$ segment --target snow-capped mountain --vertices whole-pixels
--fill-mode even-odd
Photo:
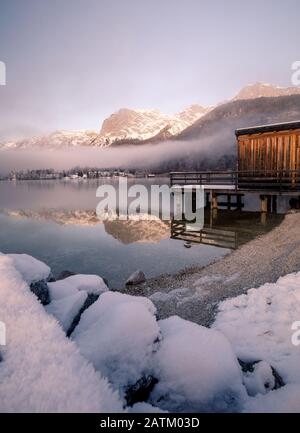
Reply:
[[[287,96],[295,94],[300,94],[300,88],[294,87],[289,87],[285,88],[277,86],[272,85],[267,83],[257,82],[258,83],[248,85],[243,88],[232,100],[239,100],[254,99],[262,97],[272,97]]]
[[[284,88],[264,83],[254,83],[256,84],[246,86],[230,101],[225,101],[215,107],[203,107],[196,104],[189,107],[183,111],[173,115],[168,115],[163,113],[158,110],[133,109],[123,108],[111,115],[103,121],[100,132],[84,130],[72,131],[60,130],[48,135],[15,141],[11,141],[0,145],[0,149],[25,149],[29,148],[40,149],[57,149],[67,147],[92,146],[95,147],[107,147],[112,145],[129,144],[141,144],[149,142],[156,142],[178,137],[183,136],[203,121],[210,118],[219,107],[226,107],[230,102],[251,100],[263,97],[275,97],[288,96],[300,94],[300,88],[294,87],[290,87]]]
[[[148,140],[163,133],[165,138],[174,136],[178,134],[208,112],[211,108],[205,108],[195,104],[189,107],[185,110],[172,116],[167,115],[157,110],[135,110],[124,108],[113,114],[104,121],[99,135],[94,144],[100,146],[107,146],[120,141],[132,141],[136,140],[141,141]]]
[[[89,146],[94,139],[98,136],[98,133],[93,131],[81,130],[74,131],[58,130],[49,135],[34,137],[26,139],[15,141],[11,141],[0,145],[0,148],[5,149],[25,149],[29,148],[36,149],[58,149],[68,147]]]
[[[148,140],[162,134],[163,138],[171,137],[178,134],[208,112],[212,108],[205,108],[195,104],[189,107],[185,110],[172,116],[167,115],[157,110],[135,110],[125,108],[121,109],[104,120],[100,132],[83,130],[73,131],[59,130],[47,136],[34,137],[2,144],[2,149],[8,149],[43,148],[56,149],[66,147],[91,146],[105,147],[120,142],[127,142]]]

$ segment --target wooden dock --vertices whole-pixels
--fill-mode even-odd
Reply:
[[[228,194],[231,192],[232,194],[249,192],[282,194],[291,195],[300,195],[300,170],[269,170],[262,172],[232,170],[230,171],[212,171],[190,172],[170,172],[170,186],[201,186],[205,189],[214,190]]]
[[[225,208],[229,210],[236,209],[240,210],[244,207],[243,200],[243,196],[247,193],[255,193],[259,195],[261,204],[260,209],[261,213],[277,212],[277,197],[283,195],[290,196],[295,202],[297,206],[300,206],[300,170],[270,170],[262,172],[256,172],[232,170],[230,171],[212,171],[190,172],[170,172],[170,185],[175,192],[177,189],[194,191],[198,188],[203,188],[206,198],[206,206],[210,206],[211,209],[215,214],[219,208]]]

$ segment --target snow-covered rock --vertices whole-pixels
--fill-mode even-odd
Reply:
[[[159,382],[155,387],[151,397],[151,402],[156,406],[170,411],[181,412],[237,411],[241,403],[246,396],[246,392],[242,382],[242,376],[238,361],[227,339],[220,333],[184,320],[176,316],[158,322],[162,332],[162,341],[160,347],[153,360],[154,375],[158,378]]]
[[[128,279],[127,278],[126,285],[136,285],[145,282],[146,280],[145,274],[140,270],[136,270]]]
[[[160,334],[160,330],[155,318],[156,309],[150,300],[140,297],[131,296],[115,292],[106,292],[100,296],[98,300],[82,314],[80,321],[73,333],[72,337],[79,347],[82,354],[113,383],[115,387],[124,389],[130,385],[135,384],[147,371]]]
[[[243,360],[249,362],[260,359],[265,361],[257,366],[252,375],[246,377],[245,383],[250,394],[257,394],[245,403],[244,411],[257,412],[279,412],[300,411],[300,355],[299,346],[294,345],[292,341],[293,335],[292,323],[299,321],[300,313],[300,272],[281,277],[276,283],[264,285],[257,289],[251,289],[244,295],[222,302],[219,306],[219,312],[212,327],[224,333],[231,343],[238,357]],[[273,380],[271,375],[270,366],[274,367],[286,385],[266,393],[267,389],[263,386],[266,381],[272,386]]]
[[[20,272],[24,279],[28,284],[43,280],[47,280],[50,275],[51,271],[49,267],[44,263],[27,254],[7,254],[7,256],[11,258],[16,269]]]
[[[119,390],[123,404],[131,405],[130,412],[213,412],[217,411],[272,412],[300,412],[300,351],[293,338],[300,315],[300,272],[281,277],[275,284],[266,284],[245,294],[219,304],[219,311],[211,330],[175,316],[157,322],[155,305],[149,299],[109,291],[102,278],[94,275],[73,275],[57,282],[46,282],[51,272],[48,266],[27,255],[5,255],[0,253],[0,320],[5,324],[7,345],[1,346],[0,383],[0,412],[85,412],[122,411],[122,405],[118,395],[110,387],[107,377],[115,390]],[[29,289],[42,281],[47,285],[51,302],[44,308]],[[188,289],[181,289],[173,294],[181,298],[189,295]],[[169,297],[157,292],[153,299],[167,302]],[[66,338],[63,329],[71,338],[72,342]]]
[[[212,327],[222,332],[232,344],[239,359],[246,361],[264,360],[276,369],[285,383],[300,382],[300,352],[299,347],[292,344],[292,338],[293,332],[291,328],[294,322],[299,321],[300,315],[300,272],[281,277],[277,282],[272,284],[268,283],[257,289],[251,289],[245,294],[225,301],[219,304],[219,312]]]
[[[56,317],[59,322],[66,333],[67,333],[71,326],[74,319],[82,308],[87,298],[88,294],[83,291],[78,291],[75,293],[60,299],[53,300],[50,304],[45,307],[46,311]]]
[[[48,284],[51,299],[61,299],[61,298],[76,292],[79,291],[84,291],[90,294],[95,294],[99,295],[108,290],[107,285],[101,277],[97,275],[91,275],[77,274],[68,277],[62,280],[59,280]]]
[[[260,394],[265,394],[275,388],[275,378],[273,374],[272,367],[265,361],[261,361],[255,364],[252,372],[248,372],[244,374],[244,378],[243,380],[247,390],[248,395],[253,396]]]
[[[108,383],[79,352],[75,344],[67,338],[55,320],[45,312],[43,306],[39,303],[21,274],[16,268],[15,263],[19,264],[14,258],[0,255],[0,320],[5,323],[7,332],[7,346],[1,346],[1,352],[3,359],[0,365],[0,412],[122,412],[122,405],[117,394],[113,392]],[[28,264],[35,263],[27,259]]]
[[[54,315],[60,323],[67,335],[71,334],[78,323],[82,312],[94,302],[96,301],[100,294],[108,290],[107,286],[102,278],[96,275],[89,275],[77,274],[48,284],[49,292],[51,303],[45,307],[48,313]]]

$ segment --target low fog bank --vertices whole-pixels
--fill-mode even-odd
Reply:
[[[0,172],[3,176],[13,170],[15,171],[37,169],[52,168],[56,170],[67,170],[75,166],[86,167],[142,169],[150,169],[158,171],[189,168],[203,168],[202,165],[208,164],[210,167],[218,164],[221,158],[232,158],[234,153],[234,147],[230,138],[223,135],[221,140],[220,134],[216,134],[208,139],[199,141],[169,141],[158,144],[154,144],[112,147],[103,149],[86,147],[61,149],[57,150],[42,150],[38,149],[24,150],[4,150],[0,151]]]

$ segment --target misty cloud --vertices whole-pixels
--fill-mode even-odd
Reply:
[[[177,160],[195,157],[200,158],[218,158],[230,149],[229,143],[233,142],[222,134],[216,134],[207,139],[188,141],[169,141],[158,144],[153,144],[130,146],[119,146],[107,148],[89,148],[85,147],[56,150],[5,150],[0,152],[0,173],[5,174],[13,170],[19,170],[51,168],[58,170],[66,170],[76,166],[84,167],[115,168],[134,168],[138,169],[147,168],[154,168],[161,165],[165,162],[176,159]]]

